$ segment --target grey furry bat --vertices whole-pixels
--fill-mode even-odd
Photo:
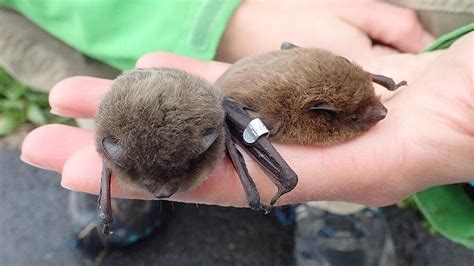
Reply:
[[[208,175],[218,159],[224,155],[224,112],[222,108],[222,94],[207,82],[180,70],[162,68],[164,69],[147,69],[125,72],[114,81],[111,88],[99,105],[96,121],[97,151],[107,160],[107,165],[118,177],[118,181],[127,187],[139,192],[150,193],[159,198],[166,198],[178,191],[187,190]]]
[[[251,208],[268,210],[269,206],[261,204],[257,189],[246,168],[242,154],[235,148],[235,141],[257,160],[278,188],[278,192],[271,200],[271,206],[284,194],[292,190],[297,184],[297,176],[267,139],[268,131],[258,118],[262,119],[270,128],[270,136],[278,141],[296,143],[331,144],[349,140],[360,134],[385,116],[386,110],[375,95],[371,82],[377,82],[393,90],[404,83],[396,84],[390,79],[383,76],[370,74],[343,58],[322,50],[301,48],[285,43],[282,47],[295,49],[272,52],[242,60],[233,65],[217,82],[215,87],[197,77],[179,70],[166,68],[136,70],[124,73],[114,81],[110,90],[101,101],[96,118],[96,147],[103,160],[102,182],[98,205],[98,216],[104,227],[104,232],[108,233],[112,220],[110,201],[110,178],[113,171],[120,183],[132,189],[152,194],[158,198],[166,198],[179,191],[185,191],[200,183],[212,170],[217,162],[227,151],[239,176]]]
[[[207,82],[180,70],[164,68],[137,70],[126,72],[115,79],[109,91],[101,100],[96,117],[96,149],[103,159],[103,168],[101,190],[99,197],[98,215],[104,226],[104,232],[108,232],[112,219],[110,204],[110,175],[114,172],[120,184],[130,189],[144,193],[149,193],[158,198],[165,198],[196,185],[209,174],[220,157],[224,156],[224,112],[222,108],[222,94]]]

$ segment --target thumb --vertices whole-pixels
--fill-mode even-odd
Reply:
[[[424,29],[415,12],[412,10],[395,6],[390,4],[368,1],[363,1],[357,4],[348,5],[344,8],[334,6],[336,14],[369,35],[373,39],[377,41],[391,46],[403,52],[410,52],[414,53],[419,51],[429,44],[434,41],[434,37]]]
[[[203,78],[212,83],[214,83],[217,78],[221,76],[225,70],[230,66],[225,63],[214,61],[202,61],[183,56],[177,55],[171,53],[161,52],[153,52],[147,54],[143,56],[137,61],[136,66],[138,68],[163,67],[168,67],[181,69],[188,72],[199,76]]]

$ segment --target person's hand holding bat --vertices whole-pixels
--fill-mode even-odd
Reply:
[[[325,148],[305,146],[274,144],[299,177],[299,185],[278,203],[282,204],[315,200],[340,200],[378,206],[394,203],[412,193],[434,185],[461,182],[473,179],[474,166],[473,89],[473,56],[472,45],[474,36],[470,34],[459,41],[446,51],[419,55],[393,55],[360,63],[368,70],[390,76],[397,80],[407,80],[409,85],[401,88],[392,95],[386,95],[384,104],[389,111],[387,117],[366,133],[351,142]],[[38,166],[62,173],[62,185],[67,188],[97,194],[100,182],[101,161],[94,148],[93,131],[60,125],[46,125],[32,132],[23,143],[22,156],[24,160]],[[55,113],[70,117],[94,117],[100,97],[109,89],[111,81],[85,77],[74,77],[58,83],[50,94],[50,102]],[[230,162],[226,159],[216,167],[213,173],[203,184],[193,191],[175,195],[170,199],[179,201],[238,206],[246,206],[246,201],[239,180]],[[163,66],[180,68],[203,77],[213,82],[227,69],[228,65],[215,62],[202,62],[164,53],[152,53],[142,58],[138,63],[138,67],[156,67]],[[274,193],[275,188],[267,179],[262,171],[252,159],[245,160],[264,201],[268,201]],[[137,198],[150,197],[139,194],[131,194],[113,183],[112,196]]]

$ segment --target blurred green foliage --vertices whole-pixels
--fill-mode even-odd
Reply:
[[[15,80],[4,70],[0,68],[0,137],[10,134],[19,126],[26,123],[31,123],[38,126],[50,123],[74,124],[73,120],[57,116],[50,113],[50,107],[48,101],[48,95],[44,93],[32,91],[31,89]]]

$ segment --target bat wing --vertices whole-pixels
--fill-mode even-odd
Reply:
[[[259,135],[248,138],[244,133],[254,121],[248,115],[241,104],[229,97],[224,97],[223,105],[226,115],[226,125],[231,136],[240,146],[258,162],[269,176],[278,189],[277,193],[273,197],[270,204],[274,205],[277,200],[283,195],[291,191],[296,185],[298,181],[298,178],[296,174],[289,166],[270,142],[267,135]],[[259,131],[251,128],[250,130]]]

